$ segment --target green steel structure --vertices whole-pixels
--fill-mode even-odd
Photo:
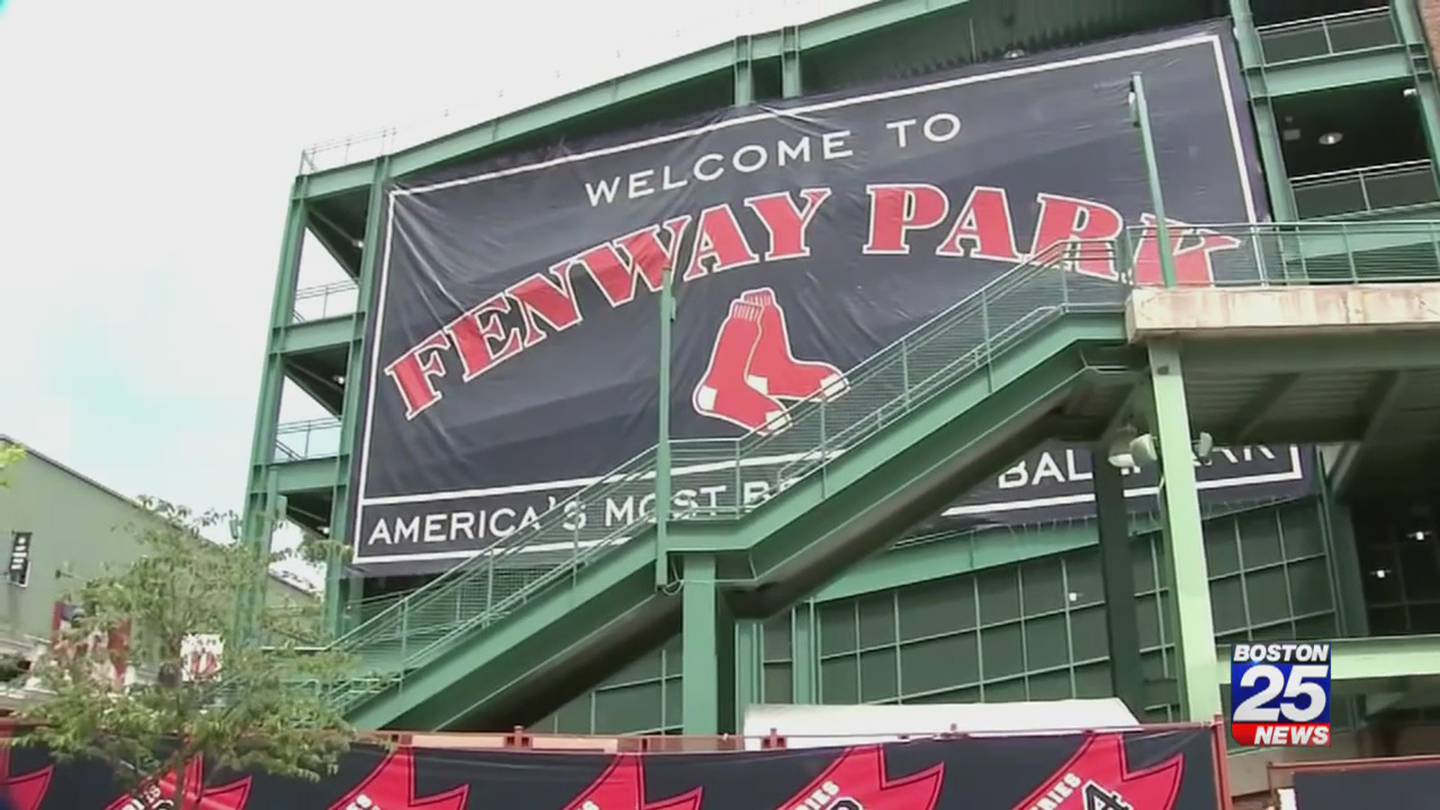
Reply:
[[[1348,665],[1336,668],[1339,722],[1358,725],[1440,701],[1424,680],[1439,673],[1440,579],[1433,461],[1440,457],[1440,334],[1428,331],[1134,339],[1125,325],[1130,288],[1056,270],[1074,255],[1053,250],[1033,257],[856,368],[845,399],[801,404],[785,434],[720,441],[670,441],[661,427],[656,447],[573,497],[665,492],[671,466],[702,463],[724,477],[758,454],[795,453],[794,485],[761,504],[730,502],[599,531],[544,521],[511,537],[514,544],[572,544],[574,551],[522,569],[487,555],[427,582],[362,583],[332,559],[325,598],[335,644],[357,655],[355,676],[328,687],[361,727],[466,730],[525,725],[551,731],[711,733],[734,729],[745,706],[757,703],[960,702],[1118,695],[1147,719],[1207,719],[1222,711],[1223,645],[1255,639],[1335,638]],[[1228,15],[1242,56],[1275,224],[1215,227],[1254,242],[1252,281],[1280,288],[1440,281],[1440,93],[1413,0],[1078,0],[1041,11],[1019,0],[890,0],[797,26],[738,39],[414,146],[392,150],[390,138],[350,145],[336,166],[329,151],[307,152],[292,191],[274,297],[248,483],[245,538],[264,544],[281,516],[317,532],[345,538],[359,401],[359,380],[386,183],[425,169],[717,107],[825,90]],[[1097,520],[914,538],[905,531],[1046,438],[1092,442],[1099,452],[1119,428],[1140,428],[1157,438],[1163,483],[1153,516],[1126,516],[1119,469],[1096,463]],[[1226,446],[1295,442],[1313,446],[1324,483],[1315,496],[1200,511],[1190,442],[1202,430]],[[336,291],[296,289],[301,246],[309,233],[356,282],[354,311],[300,319],[302,305]],[[277,424],[286,379],[333,412],[334,422]],[[1127,268],[1138,234],[1082,246]],[[1148,139],[1142,87],[1136,86],[1136,139]],[[1165,190],[1151,166],[1156,212]]]

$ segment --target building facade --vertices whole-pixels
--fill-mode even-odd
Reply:
[[[411,144],[377,139],[370,154],[309,151],[295,182],[276,292],[249,479],[247,537],[263,543],[281,495],[292,520],[335,537],[352,538],[367,352],[372,348],[383,202],[395,184],[436,171],[713,110],[843,91],[987,63],[1221,19],[1236,52],[1262,189],[1273,223],[1310,223],[1341,240],[1379,240],[1373,248],[1344,247],[1333,266],[1404,265],[1423,278],[1436,271],[1435,221],[1440,220],[1440,96],[1425,31],[1434,32],[1436,5],[1426,0],[1075,2],[1039,15],[1009,0],[891,1],[734,41],[438,138]],[[1034,700],[1122,695],[1146,721],[1187,718],[1177,637],[1190,596],[1177,608],[1158,502],[1132,502],[1122,554],[1102,554],[1100,521],[1092,514],[890,535],[884,552],[828,568],[828,576],[785,604],[737,610],[719,640],[720,698],[694,686],[686,666],[714,664],[690,651],[674,623],[638,635],[645,640],[565,675],[506,717],[539,730],[594,733],[675,733],[705,726],[691,722],[697,708],[721,717],[755,703],[903,703]],[[1359,652],[1391,643],[1398,689],[1339,689],[1335,722],[1350,730],[1423,723],[1440,693],[1416,688],[1440,625],[1440,546],[1436,546],[1435,477],[1427,463],[1436,431],[1421,407],[1440,380],[1426,369],[1393,369],[1377,354],[1374,368],[1350,369],[1322,384],[1303,373],[1275,374],[1232,404],[1245,418],[1224,439],[1230,456],[1292,458],[1306,485],[1280,492],[1238,484],[1203,502],[1203,561],[1214,644],[1264,640],[1343,639]],[[401,602],[435,573],[362,571],[337,558],[330,567],[326,605],[336,634],[399,620]],[[353,311],[301,313],[345,287],[297,288],[300,244],[308,233],[355,282]],[[277,418],[287,382],[334,414],[334,419],[282,426]],[[1030,453],[978,482],[993,491],[1038,474],[1045,454]],[[401,721],[462,729],[482,721],[412,709]],[[1058,479],[1092,493],[1092,474],[1052,457]],[[1118,656],[1112,646],[1128,625],[1134,641]],[[724,590],[727,574],[712,566],[707,575]],[[413,625],[395,626],[390,634],[418,634]],[[1191,385],[1191,410],[1205,407]]]

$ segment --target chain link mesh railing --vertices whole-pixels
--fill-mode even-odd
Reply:
[[[900,420],[958,383],[986,372],[1001,354],[1068,313],[1120,313],[1132,287],[1162,284],[1156,228],[1149,226],[1130,229],[1114,240],[1061,244],[1039,252],[850,370],[844,392],[827,391],[801,402],[766,427],[735,438],[672,441],[671,469],[677,483],[673,520],[737,520]],[[348,706],[382,690],[451,647],[461,636],[494,624],[559,583],[572,582],[603,554],[648,531],[652,526],[657,454],[653,447],[571,496],[520,530],[385,607],[334,643],[359,660],[360,678],[330,686],[330,695]],[[1440,223],[1325,223],[1197,226],[1172,225],[1169,233],[1178,280],[1183,285],[1249,286],[1440,281]],[[621,520],[595,520],[595,506],[628,503]]]

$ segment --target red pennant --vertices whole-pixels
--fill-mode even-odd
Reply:
[[[54,770],[53,765],[23,776],[10,777],[10,764],[11,750],[8,742],[0,747],[0,796],[8,798],[15,810],[38,810],[48,790]]]
[[[1104,734],[1090,737],[1072,758],[1022,802],[1014,810],[1171,810],[1179,788],[1184,762],[1180,754],[1145,770],[1132,772],[1127,768],[1123,734]]]
[[[207,789],[203,788],[204,770],[202,757],[197,756],[186,765],[186,788],[183,802],[179,802],[177,810],[244,810],[251,788],[251,777],[245,777],[223,786]],[[154,784],[142,790],[139,797],[124,796],[110,804],[106,810],[148,810],[166,801],[176,803],[177,775],[172,771]]]
[[[462,786],[424,799],[416,798],[413,749],[401,746],[393,752],[357,787],[332,806],[331,810],[449,810],[463,810],[468,800],[468,786]]]
[[[943,763],[911,776],[893,782],[885,777],[883,748],[878,745],[850,748],[823,773],[782,806],[786,810],[897,810],[933,810],[943,781]]]
[[[677,797],[650,804],[644,804],[645,795],[643,767],[639,756],[634,754],[622,754],[617,756],[606,771],[579,796],[568,805],[565,810],[683,810],[699,810],[703,789],[698,788]]]

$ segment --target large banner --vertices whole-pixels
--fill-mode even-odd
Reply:
[[[343,759],[338,773],[317,783],[260,775],[214,773],[198,760],[187,767],[184,810],[642,810],[1186,810],[1219,810],[1212,733],[1202,730],[1155,733],[964,739],[754,753],[621,755],[477,752],[449,750],[358,748]],[[79,761],[56,766],[39,751],[16,748],[0,778],[0,808],[16,810],[180,810],[174,773],[137,798],[118,795],[104,766]]]
[[[1216,23],[936,75],[902,84],[715,113],[705,118],[552,146],[397,185],[389,191],[369,363],[353,533],[356,565],[389,573],[441,568],[505,538],[572,492],[656,444],[658,413],[658,287],[665,268],[673,268],[678,302],[672,351],[671,436],[683,440],[783,430],[785,410],[808,396],[844,397],[849,369],[1032,254],[1071,240],[1115,238],[1125,224],[1153,223],[1140,140],[1129,114],[1130,76],[1144,75],[1171,218],[1177,220],[1179,273],[1191,282],[1212,278],[1240,243],[1185,223],[1252,222],[1263,215],[1258,164],[1227,23]],[[955,525],[1036,520],[1025,508],[975,509],[973,499],[948,518]],[[1232,464],[1218,480],[1245,482],[1276,471],[1267,456],[1256,468]],[[1158,276],[1158,247],[1143,240],[1136,246],[1139,273]],[[1078,262],[1079,273],[1114,279],[1114,263],[1098,258]],[[1074,497],[1064,486],[1003,502]]]

